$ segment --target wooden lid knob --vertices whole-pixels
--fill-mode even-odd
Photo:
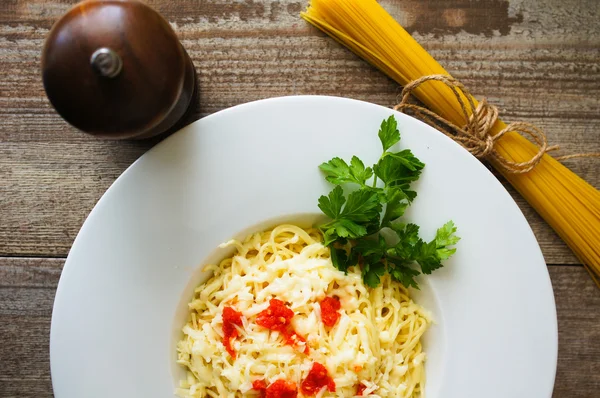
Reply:
[[[153,9],[137,1],[99,0],[79,3],[54,25],[45,44],[42,56],[42,71],[44,87],[50,101],[60,115],[68,122],[82,131],[99,136],[113,138],[144,138],[159,134],[169,129],[185,115],[195,91],[195,71],[192,63],[169,24]]]

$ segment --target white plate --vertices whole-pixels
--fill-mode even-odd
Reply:
[[[347,99],[314,96],[277,98],[241,105],[204,118],[164,141],[139,159],[113,184],[90,214],[75,241],[65,265],[55,299],[50,340],[53,385],[56,398],[171,397],[181,371],[175,364],[175,345],[193,286],[205,277],[199,269],[208,257],[224,256],[214,248],[220,243],[280,220],[305,222],[318,213],[317,198],[331,189],[316,167],[336,155],[348,159],[355,154],[371,165],[382,151],[376,134],[380,121],[394,112],[384,107]],[[427,165],[416,187],[419,194],[407,217],[419,224],[425,237],[432,237],[436,228],[452,218],[462,238],[456,255],[443,268],[422,280],[422,291],[414,297],[432,310],[437,322],[426,335],[428,398],[542,398],[551,396],[557,360],[557,323],[553,294],[545,262],[530,227],[510,195],[483,165],[450,139],[415,119],[395,113],[402,135],[400,148],[410,148]]]

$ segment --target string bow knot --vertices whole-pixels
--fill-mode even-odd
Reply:
[[[450,76],[444,75],[429,75],[418,79],[406,85],[402,91],[400,103],[393,108],[396,110],[408,114],[412,114],[456,141],[477,158],[492,160],[505,171],[513,173],[525,173],[530,171],[538,164],[545,153],[557,149],[559,146],[549,146],[544,132],[533,124],[524,122],[515,122],[509,124],[497,134],[492,134],[491,130],[498,119],[499,112],[497,107],[491,104],[484,98],[475,106],[472,95],[460,82]],[[460,105],[465,121],[464,127],[458,126],[430,110],[419,105],[408,102],[413,91],[427,81],[438,81],[443,83],[452,90]],[[532,158],[523,162],[514,162],[501,155],[495,148],[496,142],[507,133],[513,131],[528,137],[536,144],[538,150]]]

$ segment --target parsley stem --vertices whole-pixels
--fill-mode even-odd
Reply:
[[[374,188],[376,188],[377,180],[377,175],[374,173],[373,185],[371,186]],[[384,151],[382,155],[380,157],[377,163],[378,164],[385,155],[386,153],[386,151]],[[375,166],[373,166],[374,171],[375,170]]]

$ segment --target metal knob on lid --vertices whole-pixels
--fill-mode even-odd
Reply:
[[[153,9],[138,1],[116,0],[96,0],[79,3],[54,25],[47,39],[42,56],[42,74],[44,87],[50,101],[60,115],[68,122],[82,131],[101,137],[116,138],[146,138],[168,131],[181,120],[192,106],[196,87],[196,77],[193,64],[169,24]]]
[[[116,77],[121,72],[122,66],[122,61],[120,57],[117,53],[112,50],[108,48],[100,48],[93,53],[91,57],[90,62],[92,66],[100,76],[111,78]]]

